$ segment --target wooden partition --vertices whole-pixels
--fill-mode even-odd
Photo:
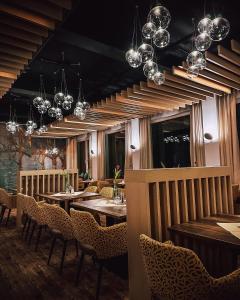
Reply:
[[[65,187],[65,177],[64,175],[67,171],[69,175],[69,180],[70,184],[74,187],[74,190],[78,190],[78,170],[69,170],[55,169],[53,170],[40,170],[20,171],[18,175],[18,180],[17,188],[18,192],[20,192],[24,194],[33,196],[37,193],[57,192],[64,191]]]
[[[127,204],[128,238],[129,266],[130,300],[144,300],[150,299],[150,294],[147,288],[145,275],[143,268],[142,260],[139,249],[139,234],[144,233],[159,241],[163,241],[169,238],[167,228],[173,225],[194,220],[217,213],[233,213],[233,209],[232,188],[229,167],[202,167],[197,168],[156,169],[142,170],[127,170],[125,175]]]

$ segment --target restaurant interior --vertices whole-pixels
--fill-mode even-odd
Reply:
[[[229,0],[169,1],[149,0],[94,1],[74,0],[0,0],[0,300],[14,299],[147,300],[234,300],[240,299],[240,51],[239,1]]]

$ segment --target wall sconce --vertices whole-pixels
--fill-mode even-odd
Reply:
[[[209,133],[204,133],[204,138],[205,142],[206,142],[210,143],[213,139],[213,136]]]
[[[131,150],[136,150],[136,147],[135,146],[131,144],[130,146]]]
[[[92,150],[89,152],[93,155],[94,155],[94,151]]]

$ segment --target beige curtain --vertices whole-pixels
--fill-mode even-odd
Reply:
[[[69,138],[67,139],[66,152],[66,168],[69,169],[77,169],[77,142],[76,138]]]
[[[140,131],[140,168],[143,169],[148,169],[153,167],[152,150],[152,146],[151,129],[151,125],[150,118],[148,117],[146,118],[140,119],[139,129]]]
[[[98,179],[104,179],[105,177],[105,132],[103,131],[98,131],[97,134],[97,167]]]
[[[129,122],[125,123],[125,169],[132,169],[133,167],[132,155],[132,151],[130,147],[132,140],[131,123],[131,121],[127,121]]]
[[[202,107],[201,103],[196,103],[198,104],[193,104],[192,107],[190,117],[190,148],[191,166],[194,167],[205,166],[205,158],[204,137],[203,126],[202,111]]]
[[[222,166],[231,166],[232,172],[232,177],[233,183],[240,183],[240,176],[239,145],[237,129],[236,108],[236,104],[237,92],[234,92],[230,95],[225,95],[222,97],[217,97],[218,118],[219,128],[220,155],[220,162]]]

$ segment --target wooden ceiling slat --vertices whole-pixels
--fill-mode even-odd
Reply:
[[[4,83],[11,84],[15,81],[13,80],[15,79],[7,78],[0,76],[0,83]]]
[[[57,6],[59,6],[65,9],[70,10],[72,6],[72,1],[70,0],[46,0],[49,2],[56,5]]]
[[[0,82],[0,88],[11,88],[12,84],[9,82],[1,82],[1,79]]]
[[[0,28],[0,33],[25,41],[33,43],[39,45],[41,45],[43,40],[42,41],[42,37],[28,32],[23,31],[19,29],[12,28],[11,26],[5,25],[1,25]]]
[[[31,24],[31,26],[29,26],[29,22],[16,18],[12,16],[1,13],[0,16],[0,23],[3,24],[4,24],[19,30],[23,30],[25,32],[32,33],[32,34],[46,38],[48,37],[48,31],[47,29],[34,24]]]
[[[7,67],[2,65],[0,60],[0,71],[2,71],[12,73],[18,75],[20,74],[20,70],[19,69]]]
[[[118,111],[118,112],[116,111],[108,110],[104,108],[99,108],[94,106],[92,109],[92,111],[99,113],[97,112],[103,112],[109,114],[111,114],[117,116],[123,116],[127,115],[123,112]]]
[[[235,40],[231,40],[231,47],[232,51],[233,51],[238,54],[240,54],[240,43]]]
[[[205,54],[206,60],[225,69],[236,74],[236,75],[240,76],[240,68],[224,59],[208,51],[206,51]]]
[[[199,76],[195,78],[189,78],[187,72],[183,69],[181,69],[177,67],[173,67],[172,70],[173,70],[173,74],[188,80],[190,84],[195,82],[204,86],[208,86],[208,87],[216,89],[216,90],[230,94],[231,93],[231,89],[221,84],[218,84],[214,81],[208,79],[202,78],[204,77]]]
[[[1,41],[0,43],[0,51],[4,53],[11,54],[15,56],[22,57],[27,59],[31,59],[32,57],[32,52],[15,47],[9,46],[10,45],[5,45],[1,44]]]
[[[218,55],[234,64],[238,66],[240,66],[240,56],[232,51],[229,50],[220,45],[218,45]]]
[[[220,96],[222,95],[222,91],[213,88],[193,81],[194,80],[189,80],[189,79],[186,75],[186,78],[184,78],[165,72],[165,77],[167,81],[171,81],[176,82],[180,84],[184,85],[188,87],[193,87],[200,90],[201,91],[205,91],[210,92],[214,94],[214,93]],[[173,68],[173,72],[174,74],[174,70]]]
[[[90,122],[86,120],[82,121],[81,121],[75,117],[74,116],[70,116],[66,118],[64,118],[64,121],[68,123],[71,122],[69,123],[84,124],[90,125],[93,126],[91,125],[99,126],[97,125],[102,126],[111,127],[116,124],[111,125],[113,124],[106,124],[102,122],[103,123],[97,122]]]
[[[206,68],[205,69],[216,74],[226,78],[237,83],[238,84],[240,84],[240,77],[218,66],[211,63],[207,62]]]
[[[53,30],[55,29],[55,25],[54,21],[47,18],[45,18],[37,14],[33,13],[31,13],[23,9],[17,8],[13,6],[8,5],[4,3],[0,3],[0,11],[19,18],[25,20],[43,27],[45,27],[51,30]]]
[[[64,129],[67,128],[72,129],[78,131],[96,131],[96,127],[92,128],[92,126],[81,124],[83,125],[78,124],[74,124],[70,123],[70,124],[63,121],[59,121],[51,123],[50,127],[53,128],[61,128],[59,129],[64,128]]]
[[[34,44],[24,41],[14,38],[12,38],[2,34],[0,34],[0,39],[1,43],[13,46],[30,51],[32,52],[36,52],[37,50],[37,46]]]
[[[24,69],[24,64],[20,64],[15,62],[13,62],[6,60],[0,58],[0,64],[3,66],[7,67],[20,69]]]
[[[16,74],[11,73],[7,72],[0,71],[0,77],[3,77],[11,79],[17,79],[17,78]]]
[[[161,91],[171,95],[174,94],[179,96],[179,98],[192,99],[206,100],[206,98],[205,96],[190,92],[186,91],[184,91],[180,89],[169,87],[164,85],[158,86],[152,82],[150,81],[148,81],[147,84],[147,86],[160,92],[162,92]]]
[[[1,47],[0,50],[0,60],[2,60],[2,59],[6,61],[8,61],[14,63],[26,65],[28,63],[28,59],[21,57],[20,57],[6,53],[1,53]]]
[[[63,16],[63,12],[61,8],[57,6],[49,4],[50,3],[46,4],[42,1],[38,1],[26,0],[22,1],[16,0],[8,0],[8,2],[9,4],[18,5],[18,6],[23,8],[31,11],[35,13],[37,13],[54,20],[61,21],[62,21]]]

